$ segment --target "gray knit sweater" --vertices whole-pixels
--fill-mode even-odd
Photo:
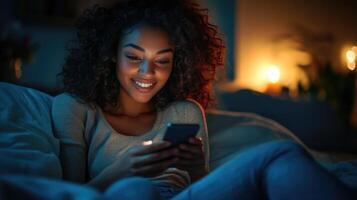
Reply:
[[[209,154],[207,128],[203,111],[197,103],[191,100],[175,102],[162,111],[157,113],[157,117],[152,129],[148,132],[140,136],[129,136],[121,134],[115,131],[106,120],[100,107],[84,104],[68,94],[64,93],[54,97],[52,109],[52,115],[55,135],[60,141],[60,155],[63,169],[64,179],[82,183],[90,180],[94,178],[106,178],[103,176],[115,175],[116,169],[120,169],[120,161],[126,154],[132,145],[139,145],[144,141],[149,140],[158,141],[162,139],[165,129],[167,123],[197,123],[201,126],[198,135],[204,141],[204,149],[206,156],[206,167],[208,167]],[[187,172],[174,168],[170,168],[157,177],[152,178],[149,180],[168,183],[180,188],[185,187],[190,183],[190,178]],[[110,172],[103,173],[105,170]]]

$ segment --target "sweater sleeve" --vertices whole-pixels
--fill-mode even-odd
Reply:
[[[201,107],[199,103],[193,100],[189,99],[188,103],[185,107],[185,118],[191,123],[195,123],[199,124],[200,128],[197,137],[199,137],[202,139],[205,156],[205,165],[207,170],[209,171],[209,161],[210,157],[209,146],[208,133],[207,126],[204,109]]]
[[[87,108],[84,104],[80,103],[73,97],[68,94],[63,93],[55,97],[53,102],[51,111],[54,130],[55,135],[60,141],[60,157],[62,166],[63,174],[63,178],[70,181],[80,182],[82,183],[86,181],[86,166],[87,150],[86,143],[84,138],[85,126],[86,113]]]

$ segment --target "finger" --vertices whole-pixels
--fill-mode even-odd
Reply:
[[[202,138],[200,137],[190,137],[188,141],[188,143],[193,144],[202,144]]]
[[[185,168],[194,166],[203,165],[205,164],[205,161],[201,159],[189,160],[185,160],[179,159],[176,165],[179,169],[180,167],[183,168],[181,167]]]
[[[147,165],[139,168],[133,168],[132,171],[135,174],[143,176],[153,176],[157,175],[161,173],[169,167],[177,163],[178,159],[179,158],[173,158],[171,159],[162,161],[162,162],[155,163],[151,165]]]
[[[137,156],[148,154],[162,150],[169,147],[171,145],[170,142],[164,141],[161,141],[153,143],[150,145],[145,145],[139,146],[132,151],[132,155]]]
[[[202,154],[203,150],[203,146],[201,145],[184,144],[180,144],[179,146],[179,150],[183,151],[184,152],[189,152],[193,154]]]
[[[186,159],[191,160],[195,159],[199,157],[198,155],[187,152],[182,152],[182,151],[176,156],[179,157],[181,159]]]
[[[194,137],[190,137],[192,138],[189,138],[188,142],[182,144],[189,146],[190,148],[190,146],[194,146],[203,147],[203,145],[202,140],[199,139]]]
[[[164,150],[156,153],[148,154],[140,156],[135,157],[131,160],[131,164],[133,168],[139,168],[143,166],[151,164],[158,161],[166,159],[171,157],[175,157],[178,153],[179,152],[178,149],[167,149],[169,150]]]

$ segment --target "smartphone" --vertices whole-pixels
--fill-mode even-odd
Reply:
[[[173,123],[169,123],[165,126],[167,127],[163,140],[171,142],[172,146],[176,146],[182,143],[186,143],[190,137],[192,137],[196,136],[198,131],[200,127],[198,124],[181,124]]]

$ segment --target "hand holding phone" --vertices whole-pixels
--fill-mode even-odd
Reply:
[[[190,137],[194,137],[196,136],[199,129],[200,128],[198,124],[183,124],[169,123],[168,122],[167,127],[163,140],[171,142],[172,146],[177,146],[180,144],[188,142],[188,141]]]

